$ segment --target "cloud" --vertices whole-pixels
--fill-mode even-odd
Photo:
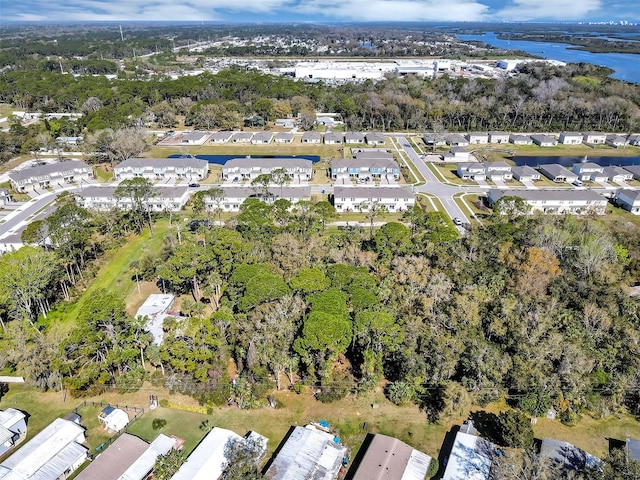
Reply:
[[[498,19],[507,20],[529,21],[532,20],[580,20],[593,17],[602,12],[602,0],[515,0],[505,5],[503,9],[498,9],[494,16]]]

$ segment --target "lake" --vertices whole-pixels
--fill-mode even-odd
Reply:
[[[457,34],[458,39],[466,41],[479,41],[499,48],[525,51],[530,54],[549,59],[572,63],[584,62],[609,67],[615,71],[611,76],[617,79],[640,84],[640,55],[634,54],[610,53],[592,53],[587,51],[571,49],[572,45],[563,43],[541,42],[518,40],[507,40],[499,39],[496,33],[488,32],[482,35],[469,35]]]
[[[517,156],[513,158],[516,166],[525,166],[537,167],[543,164],[559,164],[565,167],[571,167],[576,163],[592,162],[604,167],[609,166],[623,166],[640,165],[640,156],[630,157],[618,157],[614,156],[600,157],[587,157],[585,161],[585,156]]]
[[[228,161],[235,158],[289,158],[294,159],[294,158],[310,160],[314,163],[320,162],[320,156],[314,155],[299,155],[295,156],[289,155],[258,155],[252,156],[235,154],[237,155],[196,155],[195,157],[199,159],[206,160],[212,164],[224,165]],[[176,154],[168,156],[171,158],[178,158],[182,155]]]

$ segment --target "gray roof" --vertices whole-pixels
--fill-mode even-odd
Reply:
[[[525,135],[521,135],[514,134],[510,135],[510,141],[515,142],[513,141],[522,142],[524,141],[528,142],[532,141],[530,136]]]
[[[344,136],[340,133],[330,132],[326,132],[324,138],[325,143],[327,143],[327,141],[338,142],[343,142]]]
[[[277,199],[282,195],[282,198],[307,199],[311,199],[311,187],[308,186],[304,187],[283,186],[281,190],[280,186],[269,187],[269,192],[272,198]],[[262,189],[242,186],[223,186],[222,189],[224,190],[226,198],[259,198],[262,194]]]
[[[589,131],[582,134],[585,136],[607,136],[604,133],[595,131]]]
[[[425,133],[423,137],[423,140],[427,143],[434,143],[445,142],[445,137],[442,135],[435,133]]]
[[[624,169],[628,171],[634,175],[640,177],[640,165],[633,165],[631,166],[625,166]]]
[[[364,135],[359,132],[355,132],[351,131],[353,132],[346,132],[345,135],[345,140],[348,142],[364,143]]]
[[[564,167],[558,164],[544,164],[539,166],[541,172],[549,175],[555,177],[560,176],[575,177],[575,174],[570,171]]]
[[[374,149],[366,150],[359,151],[355,153],[355,159],[362,160],[373,160],[377,159],[388,160],[393,160],[394,158],[392,154],[385,150]]]
[[[253,137],[253,133],[251,132],[236,132],[232,137],[232,141],[237,141],[244,140],[249,141]]]
[[[357,156],[356,158],[350,159],[335,160],[331,164],[331,169],[344,168],[382,168],[399,170],[398,164],[391,158],[382,158],[378,157],[370,158],[364,158]]]
[[[160,433],[148,447],[123,474],[118,480],[144,480],[154,467],[158,457],[167,453],[173,448],[177,441],[175,438],[169,437]]]
[[[183,143],[185,141],[200,141],[209,136],[209,133],[205,132],[198,131],[194,131],[192,132],[188,132],[183,134],[182,139]]]
[[[463,135],[459,134],[450,134],[445,137],[447,141],[447,143],[459,143],[464,142],[468,143],[468,141]]]
[[[555,142],[556,140],[552,137],[545,135],[532,135],[531,138],[532,140],[536,141],[536,140],[541,143],[546,143]]]
[[[268,141],[270,142],[273,138],[273,133],[271,132],[258,132],[253,135],[252,141]]]
[[[563,137],[572,136],[583,138],[582,137],[583,134],[579,132],[562,132],[561,134]]]
[[[470,132],[466,134],[467,137],[478,136],[484,137],[488,137],[488,133],[486,132]]]
[[[592,190],[556,189],[534,190],[533,189],[523,190],[513,189],[505,190],[491,189],[488,194],[494,201],[504,196],[513,196],[532,201],[540,201],[544,200],[553,201],[608,201],[604,197]]]
[[[229,131],[222,131],[218,132],[214,132],[212,135],[211,133],[210,141],[217,140],[223,140],[227,141],[233,136],[233,132]]]
[[[48,176],[76,170],[86,170],[91,171],[91,167],[83,162],[75,160],[69,160],[56,163],[49,163],[20,170],[15,170],[9,173],[8,175],[11,180],[18,182],[32,178]]]
[[[313,132],[305,132],[302,137],[302,141],[315,140],[320,141],[321,139],[321,135],[319,132],[315,132],[311,131]]]
[[[502,131],[491,131],[487,133],[491,136],[506,136],[510,135],[506,132]]]
[[[569,470],[581,470],[586,467],[597,467],[600,463],[600,459],[569,443],[546,437],[543,439],[540,452],[540,455],[550,459],[564,469]]]
[[[265,475],[266,479],[279,480],[334,480],[336,477],[347,451],[345,447],[334,442],[331,435],[313,428],[299,427],[293,429],[273,460]]]
[[[384,134],[377,132],[370,132],[365,135],[365,138],[367,142],[377,142],[384,143],[386,140]]]
[[[487,162],[483,165],[487,168],[511,168],[511,165],[505,161],[496,161],[492,162]]]
[[[117,187],[111,186],[90,185],[82,189],[82,191],[76,193],[76,195],[86,198],[113,198]],[[182,197],[187,190],[188,192],[188,187],[184,186],[154,186],[152,190],[153,194],[151,198],[155,197],[160,198],[177,198]]]
[[[379,186],[375,187],[361,186],[334,186],[334,196],[337,198],[343,198],[355,196],[361,198],[412,198],[414,195],[410,187],[387,187]]]
[[[190,167],[192,168],[201,169],[208,167],[208,162],[194,157],[161,158],[145,158],[137,157],[135,158],[130,158],[122,162],[115,167],[117,169],[131,167],[144,168],[142,167],[161,168]]]
[[[455,154],[456,153],[462,153],[466,152],[469,153],[469,150],[465,147],[454,146],[450,147],[450,152]]]
[[[627,453],[628,457],[636,461],[640,461],[640,440],[638,440],[627,438],[626,441]]]
[[[237,168],[250,168],[255,167],[278,168],[285,168],[289,167],[300,168],[306,168],[311,169],[313,162],[310,160],[299,158],[282,158],[276,157],[272,158],[254,157],[242,157],[228,160],[224,165],[222,169]]]
[[[123,433],[76,477],[77,480],[111,480],[118,479],[140,456],[148,448],[149,444],[143,440],[127,433]]]
[[[533,168],[529,166],[525,165],[526,166],[513,167],[512,170],[513,175],[518,177],[523,176],[530,176],[535,175],[539,176],[540,175],[538,171]]]
[[[473,162],[461,162],[457,164],[459,170],[463,171],[466,170],[471,170],[484,171],[485,166],[481,163]]]
[[[609,175],[609,177],[620,175],[628,176],[632,175],[631,172],[630,172],[623,168],[619,166],[611,166],[607,167],[603,167],[605,168],[603,170],[605,174]]]
[[[622,194],[634,202],[638,200],[640,200],[640,190],[625,189],[621,189],[616,192],[616,196]]]
[[[573,169],[577,168],[584,169],[584,168],[589,169],[594,169],[601,170],[604,168],[603,167],[593,162],[579,162],[573,164]]]
[[[277,133],[275,136],[276,139],[289,140],[293,140],[295,136],[293,133]]]

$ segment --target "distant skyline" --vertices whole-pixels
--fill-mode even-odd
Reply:
[[[258,0],[187,0],[182,2],[173,0],[70,0],[63,2],[51,2],[47,0],[0,0],[1,17],[6,21],[34,22],[121,21],[196,21],[265,22],[388,21],[512,21],[640,21],[640,7],[637,0],[490,0]]]

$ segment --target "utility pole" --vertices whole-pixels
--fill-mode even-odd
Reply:
[[[119,24],[119,28],[121,39],[121,41],[124,41],[122,26],[120,25]]]

